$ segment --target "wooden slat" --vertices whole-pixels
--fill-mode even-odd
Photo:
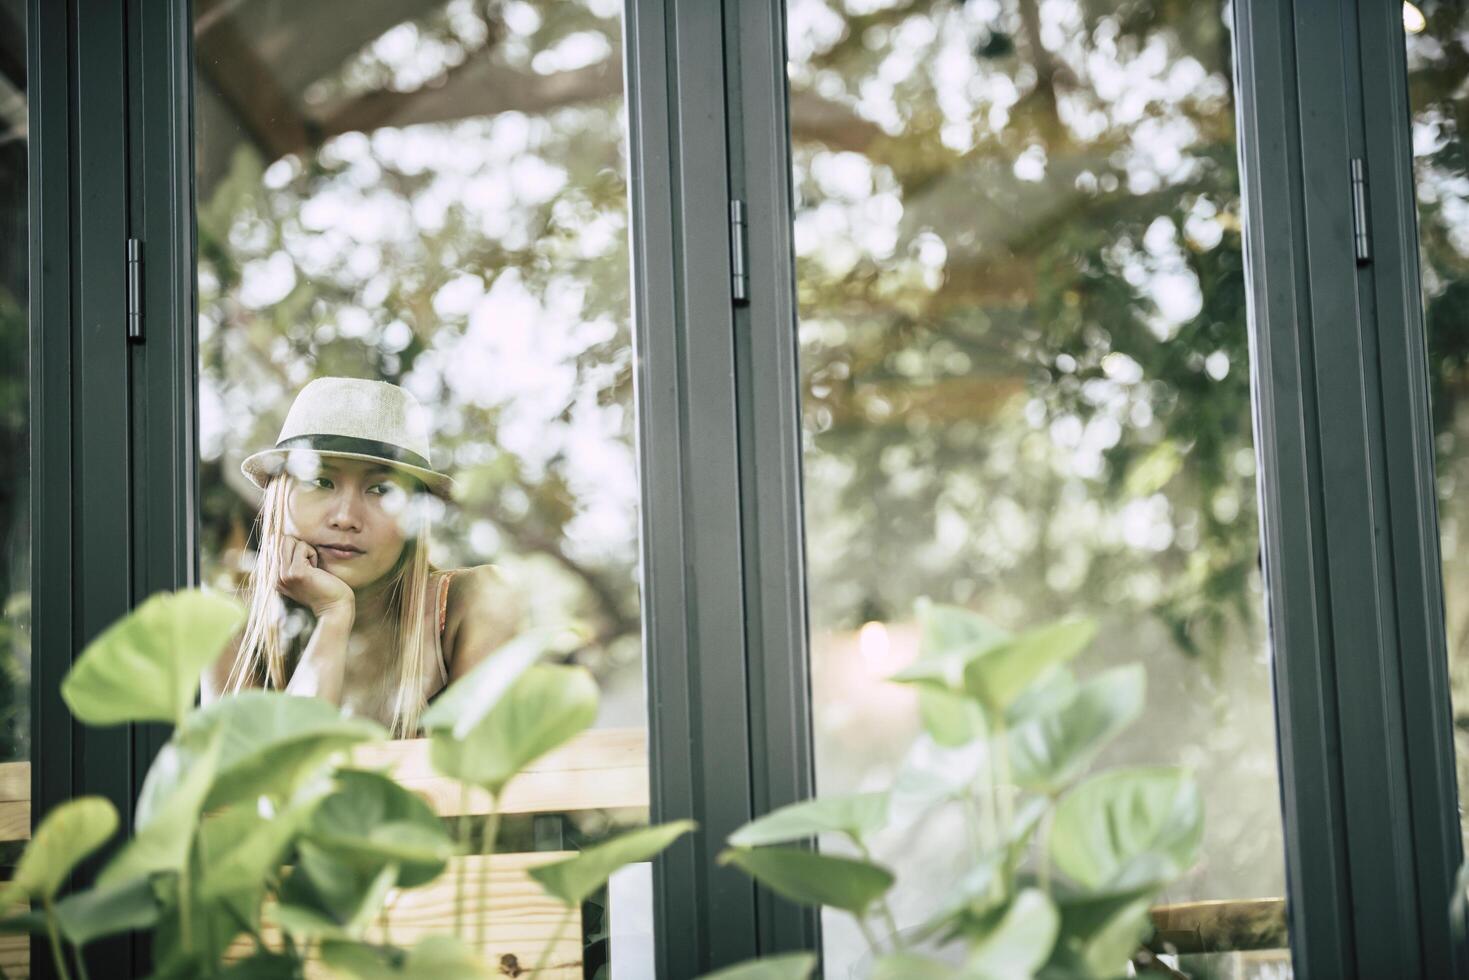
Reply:
[[[30,839],[31,829],[31,809],[29,801],[0,801],[0,841],[21,841]]]
[[[580,980],[583,943],[579,910],[568,916],[563,906],[548,897],[526,873],[530,867],[569,856],[567,852],[543,852],[530,854],[476,855],[454,860],[444,874],[423,888],[391,893],[388,905],[388,940],[405,947],[428,935],[452,931],[459,866],[464,866],[465,917],[462,939],[486,956],[492,971],[514,977],[532,971],[548,946],[547,970],[534,976],[570,980]],[[481,944],[476,924],[481,877],[487,873],[487,917]],[[280,931],[271,921],[271,910],[265,908],[263,936],[268,946],[279,949]],[[231,946],[225,957],[234,961],[255,950],[253,941],[242,937]],[[384,941],[381,926],[372,926],[368,939]],[[308,976],[326,976],[325,970],[308,968]]]
[[[31,831],[30,793],[31,769],[29,761],[0,763],[0,841],[20,841],[29,839]]]
[[[29,975],[29,953],[30,937],[24,934],[16,935],[0,934],[0,968],[6,977],[18,980]],[[6,917],[22,914],[29,908],[23,904],[11,906],[0,911]]]
[[[1149,910],[1157,933],[1149,946],[1162,951],[1164,947],[1182,954],[1272,950],[1288,948],[1285,898],[1267,899],[1204,901],[1157,906]]]
[[[583,733],[556,750],[530,763],[524,772],[535,773],[601,770],[640,766],[646,767],[646,734],[642,728],[620,728],[616,729],[594,729]],[[353,752],[353,762],[361,766],[390,767],[399,778],[423,779],[437,776],[429,759],[429,739],[410,739],[375,743],[358,747]]]
[[[0,801],[30,801],[31,766],[28,761],[0,763]]]
[[[604,729],[589,731],[533,763],[507,787],[499,808],[502,813],[566,812],[591,809],[646,808],[650,798],[644,729]],[[481,791],[471,791],[466,802],[458,782],[435,774],[429,759],[429,742],[425,739],[395,741],[360,747],[352,752],[355,766],[388,769],[401,784],[425,797],[440,815],[477,814],[489,811],[489,797]]]

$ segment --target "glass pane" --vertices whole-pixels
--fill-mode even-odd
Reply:
[[[1162,895],[1174,925],[1202,923],[1213,955],[1183,957],[1187,974],[1279,977],[1290,973],[1283,914],[1284,875],[1270,670],[1261,586],[1229,12],[1223,1],[1195,4],[1006,0],[892,6],[845,0],[791,0],[788,19],[805,450],[806,503],[818,791],[829,794],[886,786],[922,729],[915,691],[884,680],[916,657],[915,602],[922,597],[975,610],[1008,630],[1039,626],[1071,615],[1094,618],[1100,633],[1074,666],[1081,678],[1127,662],[1144,665],[1147,683],[1142,713],[1095,765],[1184,765],[1198,775],[1206,820],[1200,862]],[[876,853],[900,874],[895,911],[900,928],[918,924],[950,890],[967,844],[960,815],[947,811],[928,824],[887,834]],[[848,916],[825,919],[827,977],[859,976],[866,945]],[[1263,930],[1225,927],[1224,916],[1260,912]]]
[[[316,566],[293,593],[260,576],[261,620],[279,630],[283,682],[314,681],[356,713],[400,723],[416,682],[428,698],[503,641],[532,626],[574,626],[583,639],[562,658],[590,668],[602,690],[598,724],[556,764],[584,772],[503,822],[501,851],[570,849],[646,818],[647,793],[630,319],[625,115],[618,1],[493,3],[429,0],[384,3],[258,1],[196,6],[201,574],[206,584],[252,597],[252,570],[270,566],[294,537],[314,547]],[[647,880],[635,873],[615,881],[617,940],[607,942],[607,898],[596,896],[554,962],[583,962],[587,972],[634,953]],[[351,636],[340,688],[300,667],[346,589],[352,595]],[[381,462],[435,491],[406,506],[366,468]],[[320,471],[279,475],[288,457],[268,452],[283,438],[316,451]],[[432,531],[415,539],[404,524],[427,515]],[[527,958],[491,935],[487,950]],[[423,618],[414,615],[415,590],[425,596]]]
[[[30,756],[29,689],[31,673],[30,620],[29,394],[28,277],[29,253],[27,157],[28,143],[25,50],[26,4],[20,0],[0,0],[0,773],[9,765],[19,767],[6,778],[18,778],[28,791],[29,777],[22,772]],[[20,849],[20,843],[0,840],[0,864],[12,864]],[[7,830],[17,825],[6,813],[0,819]],[[0,814],[7,807],[24,804],[0,802]]]
[[[1469,8],[1461,2],[1404,4],[1422,278],[1437,463],[1437,481],[1447,634],[1461,801],[1469,783],[1469,639],[1469,494],[1459,492],[1469,486],[1469,337],[1469,147],[1464,130],[1469,123],[1469,92],[1463,84],[1469,67]],[[1469,844],[1469,823],[1462,826]]]

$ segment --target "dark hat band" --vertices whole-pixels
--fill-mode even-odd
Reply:
[[[300,449],[327,452],[349,453],[381,458],[432,471],[429,460],[418,454],[399,446],[383,442],[347,436],[326,434],[309,434],[296,436],[279,442],[275,448],[286,451]]]

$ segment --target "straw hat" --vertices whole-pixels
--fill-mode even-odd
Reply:
[[[263,489],[272,477],[283,470],[292,454],[299,452],[331,457],[380,462],[419,479],[433,494],[448,500],[455,485],[450,477],[431,468],[427,414],[414,395],[397,386],[373,380],[331,377],[314,380],[299,392],[288,413],[275,446],[247,457],[240,467],[255,485]]]

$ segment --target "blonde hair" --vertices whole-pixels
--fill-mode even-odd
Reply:
[[[289,613],[284,598],[277,588],[284,554],[286,507],[291,478],[283,473],[270,479],[257,522],[258,547],[256,560],[245,585],[249,610],[244,630],[223,691],[234,694],[248,685],[283,691],[289,680],[286,661],[287,638],[283,636]],[[411,738],[418,734],[420,716],[424,708],[422,675],[433,654],[429,647],[435,639],[425,624],[429,603],[428,516],[421,512],[390,577],[387,605],[390,615],[397,615],[396,646],[399,668],[390,726],[394,738]]]

